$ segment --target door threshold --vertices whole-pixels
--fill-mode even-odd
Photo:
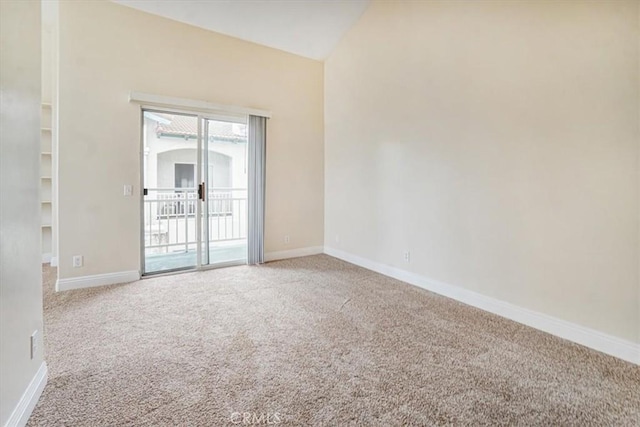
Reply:
[[[141,277],[141,279],[145,279],[158,277],[175,275],[185,273],[211,270],[216,269],[243,265],[247,265],[246,260],[239,260],[235,261],[222,262],[208,265],[204,265],[199,268],[194,266],[190,267],[167,270],[160,271],[156,272],[144,273]]]
[[[243,265],[247,265],[247,260],[237,260],[235,261],[229,261],[206,265],[201,266],[199,270],[203,271],[206,270],[236,266]]]
[[[192,267],[187,267],[160,271],[156,272],[143,273],[141,276],[142,279],[157,277],[164,276],[174,275],[184,273],[193,272],[199,270],[194,266]]]

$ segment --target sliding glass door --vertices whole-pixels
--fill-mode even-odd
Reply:
[[[202,233],[204,246],[202,253],[202,265],[219,264],[246,261],[247,253],[248,218],[247,169],[247,123],[233,123],[217,120],[205,119],[203,123],[203,181],[206,192],[202,216],[204,220]]]
[[[234,264],[246,262],[248,226],[247,213],[247,128],[246,119],[205,117],[200,115],[154,110],[143,110],[142,125],[144,186],[142,224],[143,260],[143,271],[145,275],[172,271]]]

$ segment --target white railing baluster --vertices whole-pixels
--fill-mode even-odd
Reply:
[[[189,236],[188,231],[188,210],[186,205],[187,203],[187,199],[185,196],[185,203],[184,201],[185,207],[184,212],[185,228],[185,252],[188,252],[189,248],[188,247]]]
[[[153,235],[152,230],[152,220],[151,222],[152,209],[149,209],[149,241],[151,245],[153,243],[152,238]],[[151,204],[152,206],[152,203]]]
[[[179,220],[176,216],[175,219],[175,231],[176,241],[178,241],[179,231]],[[171,241],[170,237],[168,235],[167,242],[168,243],[172,242]]]

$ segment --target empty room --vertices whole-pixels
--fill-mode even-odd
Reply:
[[[0,0],[0,232],[0,426],[185,426],[288,425],[295,426],[574,425],[631,426],[640,424],[640,1],[632,0]]]

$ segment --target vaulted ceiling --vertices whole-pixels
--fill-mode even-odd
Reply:
[[[310,58],[320,60],[326,59],[342,37],[360,17],[369,4],[370,0],[184,0],[111,0],[117,3],[147,12],[217,32]]]

